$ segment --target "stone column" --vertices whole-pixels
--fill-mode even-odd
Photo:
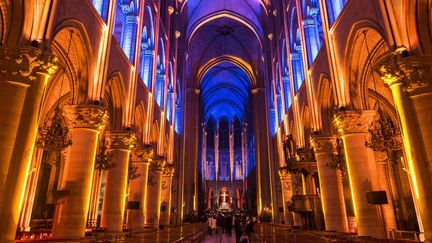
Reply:
[[[332,156],[336,151],[337,142],[335,137],[314,136],[311,141],[313,147],[314,147],[317,164],[320,185],[321,197],[326,229],[327,231],[348,232],[348,225],[343,192],[342,175],[340,169],[330,167],[333,162],[332,160]]]
[[[291,186],[292,190],[292,195],[304,195],[303,192],[302,174],[298,173],[290,173]],[[301,214],[297,212],[292,212],[293,218],[293,225],[296,227],[301,227],[303,226]]]
[[[108,170],[105,186],[101,222],[101,227],[105,228],[107,232],[122,232],[125,207],[125,202],[127,190],[129,162],[131,149],[133,148],[136,141],[136,135],[130,132],[109,132],[106,136],[109,142],[109,148],[112,155],[112,161],[116,164],[112,168]]]
[[[368,130],[376,114],[376,111],[366,110],[361,111],[348,111],[339,113],[334,121],[342,133],[342,138],[344,143],[346,160],[352,195],[359,236],[371,236],[381,238],[385,237],[381,223],[381,217],[376,206],[371,206],[367,204],[366,192],[371,191],[379,190],[379,186],[376,168],[375,158],[372,149],[366,147],[366,143],[368,135]]]
[[[230,202],[232,205],[234,194],[235,194],[234,185],[234,143],[234,125],[233,122],[229,128],[229,150],[230,168]]]
[[[215,160],[215,175],[216,187],[215,194],[217,195],[216,198],[216,203],[219,207],[219,185],[219,121],[217,121],[216,128],[216,133],[214,137],[214,142]]]
[[[48,53],[36,48],[28,46],[10,48],[6,47],[0,47],[0,127],[0,152],[0,220],[2,227],[0,227],[0,241],[14,240],[21,207],[23,194],[22,192],[25,186],[26,174],[29,167],[37,133],[38,117],[47,82],[49,77],[54,74],[57,69],[57,58]]]
[[[97,150],[99,132],[103,127],[108,117],[105,111],[102,107],[94,105],[71,105],[64,107],[63,113],[67,120],[72,143],[69,149],[69,153],[64,166],[63,179],[61,183],[61,190],[69,192],[63,203],[58,206],[57,217],[54,223],[53,238],[60,239],[78,239],[84,237],[89,206],[92,177],[94,173],[96,149]]]
[[[142,230],[145,225],[145,216],[146,200],[148,185],[147,187],[148,177],[149,163],[151,163],[153,156],[154,152],[152,146],[147,146],[147,147],[134,150],[132,154],[131,163],[136,166],[138,166],[137,173],[141,175],[137,179],[130,181],[130,201],[139,202],[139,210],[131,210],[129,217],[129,229],[134,230]]]
[[[202,189],[204,192],[203,196],[204,195],[207,195],[207,191],[208,191],[206,184],[207,174],[208,174],[207,167],[207,139],[206,124],[204,121],[201,125],[202,131],[201,129],[202,134],[202,138],[201,157],[201,171],[202,185]]]
[[[165,208],[166,207],[164,211],[161,211],[160,222],[161,225],[169,225],[170,223],[171,209],[172,181],[175,169],[172,165],[166,165],[162,173],[162,185],[161,200],[164,204]]]
[[[377,173],[379,181],[380,189],[386,191],[388,200],[388,204],[382,205],[382,208],[385,220],[385,224],[387,231],[395,230],[398,228],[397,225],[394,208],[393,199],[390,189],[389,180],[388,176],[390,176],[388,172],[387,173],[389,167],[388,165],[389,159],[386,152],[380,151],[375,151],[375,158],[377,165]]]
[[[285,224],[292,226],[293,226],[294,222],[293,221],[293,216],[292,212],[288,211],[288,204],[293,194],[292,191],[290,174],[288,173],[290,172],[285,169],[280,168],[282,169],[279,169],[279,176],[281,181],[282,191],[283,210]]]
[[[148,185],[146,209],[146,217],[145,219],[146,225],[153,226],[157,228],[159,226],[160,212],[161,187],[162,185],[162,173],[166,163],[165,157],[155,157],[150,164],[150,169],[148,181]]]
[[[386,84],[390,86],[395,104],[400,120],[404,149],[410,176],[414,201],[418,210],[418,215],[420,231],[424,231],[426,241],[432,241],[432,210],[430,210],[430,203],[432,200],[432,171],[431,167],[432,155],[432,101],[432,65],[430,57],[419,57],[411,56],[405,57],[401,55],[394,54],[378,65],[378,71]]]

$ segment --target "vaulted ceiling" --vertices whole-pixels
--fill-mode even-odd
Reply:
[[[188,85],[201,90],[201,98],[203,110],[203,118],[207,120],[211,118],[218,119],[225,116],[229,121],[235,118],[243,120],[249,99],[250,88],[254,86],[263,66],[262,57],[263,42],[265,34],[265,21],[267,14],[267,3],[263,0],[184,0],[181,11],[185,23],[183,31],[185,32],[188,49],[187,68]]]

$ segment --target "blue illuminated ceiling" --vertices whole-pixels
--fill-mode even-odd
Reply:
[[[181,8],[181,12],[185,21],[184,29],[188,45],[187,68],[186,74],[189,85],[201,90],[200,94],[202,111],[201,118],[206,121],[211,118],[217,121],[224,117],[229,121],[238,118],[241,122],[245,119],[248,109],[251,87],[258,86],[257,81],[264,82],[257,78],[262,68],[262,52],[264,36],[263,20],[267,14],[266,0],[184,0]]]
[[[237,117],[241,122],[243,120],[246,110],[249,94],[250,81],[246,73],[240,68],[228,62],[222,62],[208,71],[204,76],[201,86],[201,100],[203,105],[204,117],[205,120],[214,119],[216,122],[222,118],[225,118],[230,121]]]

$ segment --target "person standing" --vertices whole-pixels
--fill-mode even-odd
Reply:
[[[211,217],[211,224],[212,236],[216,235],[217,231],[216,233],[217,225],[217,219],[213,217]]]

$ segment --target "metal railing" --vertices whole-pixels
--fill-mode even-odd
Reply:
[[[420,232],[412,231],[394,230],[390,230],[392,231],[388,231],[388,235],[390,239],[399,239],[410,240],[421,241],[420,237],[421,233]]]

